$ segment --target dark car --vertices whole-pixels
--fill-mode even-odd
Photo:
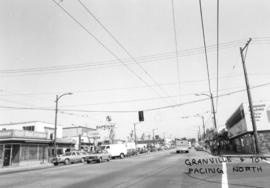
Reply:
[[[127,151],[127,155],[125,156],[129,157],[133,156],[138,155],[139,152],[135,149],[128,149]]]
[[[195,150],[198,151],[204,151],[204,148],[202,146],[198,145],[199,146],[195,146]]]
[[[86,159],[85,159],[88,164],[92,162],[96,162],[100,163],[104,161],[109,161],[111,160],[111,156],[107,151],[103,150],[98,150],[94,153],[92,153],[87,156]]]

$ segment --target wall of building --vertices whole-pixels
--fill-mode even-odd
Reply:
[[[32,126],[36,127],[34,129],[35,132],[40,132],[47,133],[48,140],[50,137],[50,133],[54,133],[54,131],[55,125],[53,124],[48,123],[44,122],[32,121],[34,122],[22,122],[6,124],[0,124],[0,130],[6,129],[23,130],[23,127],[28,126]],[[63,129],[61,125],[58,125],[57,128],[57,138],[62,138],[62,133]]]
[[[67,127],[63,128],[63,137],[78,137],[79,135],[84,136],[86,137],[91,135],[91,133],[96,131],[97,130],[87,127]]]
[[[268,132],[258,132],[258,140],[259,146],[261,153],[266,154],[270,154],[270,131],[266,131]]]
[[[63,128],[63,137],[67,137],[71,138],[72,137],[76,137],[80,135],[78,134],[82,134],[78,127],[73,127],[75,128]]]
[[[261,130],[270,130],[270,105],[268,104],[254,104],[253,107],[253,109],[255,117],[257,129],[258,131]],[[247,126],[247,131],[253,131],[252,123],[251,120],[251,116],[249,108],[250,107],[246,104],[244,104],[245,117]]]

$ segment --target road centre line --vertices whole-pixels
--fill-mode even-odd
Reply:
[[[222,183],[222,188],[229,188],[228,183],[227,169],[226,162],[222,162],[222,170],[223,168],[222,180],[221,185]]]

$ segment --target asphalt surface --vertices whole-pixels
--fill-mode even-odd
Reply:
[[[7,188],[12,187],[23,187],[28,188],[49,187],[56,188],[60,187],[75,188],[124,188],[128,187],[133,188],[173,188],[186,187],[215,188],[220,187],[224,188],[231,187],[251,187],[256,188],[263,187],[270,188],[270,164],[263,161],[257,163],[247,160],[242,162],[238,159],[232,159],[226,163],[219,160],[213,162],[213,157],[205,152],[192,150],[187,154],[177,154],[173,150],[152,153],[124,159],[118,159],[108,162],[93,164],[77,164],[65,166],[59,166],[50,168],[31,171],[27,171],[9,174],[0,174],[0,187]],[[214,164],[208,161],[210,164],[197,164],[198,159],[211,159]],[[212,169],[209,173],[209,168]]]

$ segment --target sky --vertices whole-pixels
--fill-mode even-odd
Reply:
[[[88,0],[59,0],[55,2],[51,0],[29,0],[25,1],[15,0],[1,0],[0,6],[0,123],[20,122],[33,120],[54,123],[55,96],[72,91],[72,95],[65,96],[59,100],[58,123],[64,126],[82,125],[94,128],[98,125],[104,124],[108,114],[117,127],[115,136],[125,139],[133,128],[133,124],[138,122],[138,110],[144,110],[145,121],[137,124],[137,135],[152,134],[152,130],[163,137],[197,137],[198,130],[202,128],[201,117],[192,117],[197,114],[204,115],[206,122],[206,128],[212,128],[211,104],[206,95],[209,95],[199,4],[198,0],[174,0],[176,36],[178,55],[178,67],[177,60],[171,0]],[[266,0],[228,0],[224,1],[220,0],[219,27],[219,95],[245,89],[245,84],[239,48],[244,46],[248,39],[252,38],[246,57],[246,64],[251,87],[268,83],[270,76],[269,54],[270,34],[269,20],[270,16],[270,2]],[[213,96],[217,96],[217,2],[210,0],[202,0],[202,7],[211,85]],[[220,96],[215,104],[218,129],[224,127],[226,121],[239,105],[247,102],[246,92],[239,92],[230,95]],[[254,103],[262,103],[269,102],[269,84],[251,90]],[[99,23],[100,23],[113,35],[117,42],[111,36]],[[95,18],[88,13],[84,7],[85,5]],[[204,100],[195,104],[191,101]],[[194,94],[206,94],[198,97]],[[175,108],[170,107],[177,104]]]

